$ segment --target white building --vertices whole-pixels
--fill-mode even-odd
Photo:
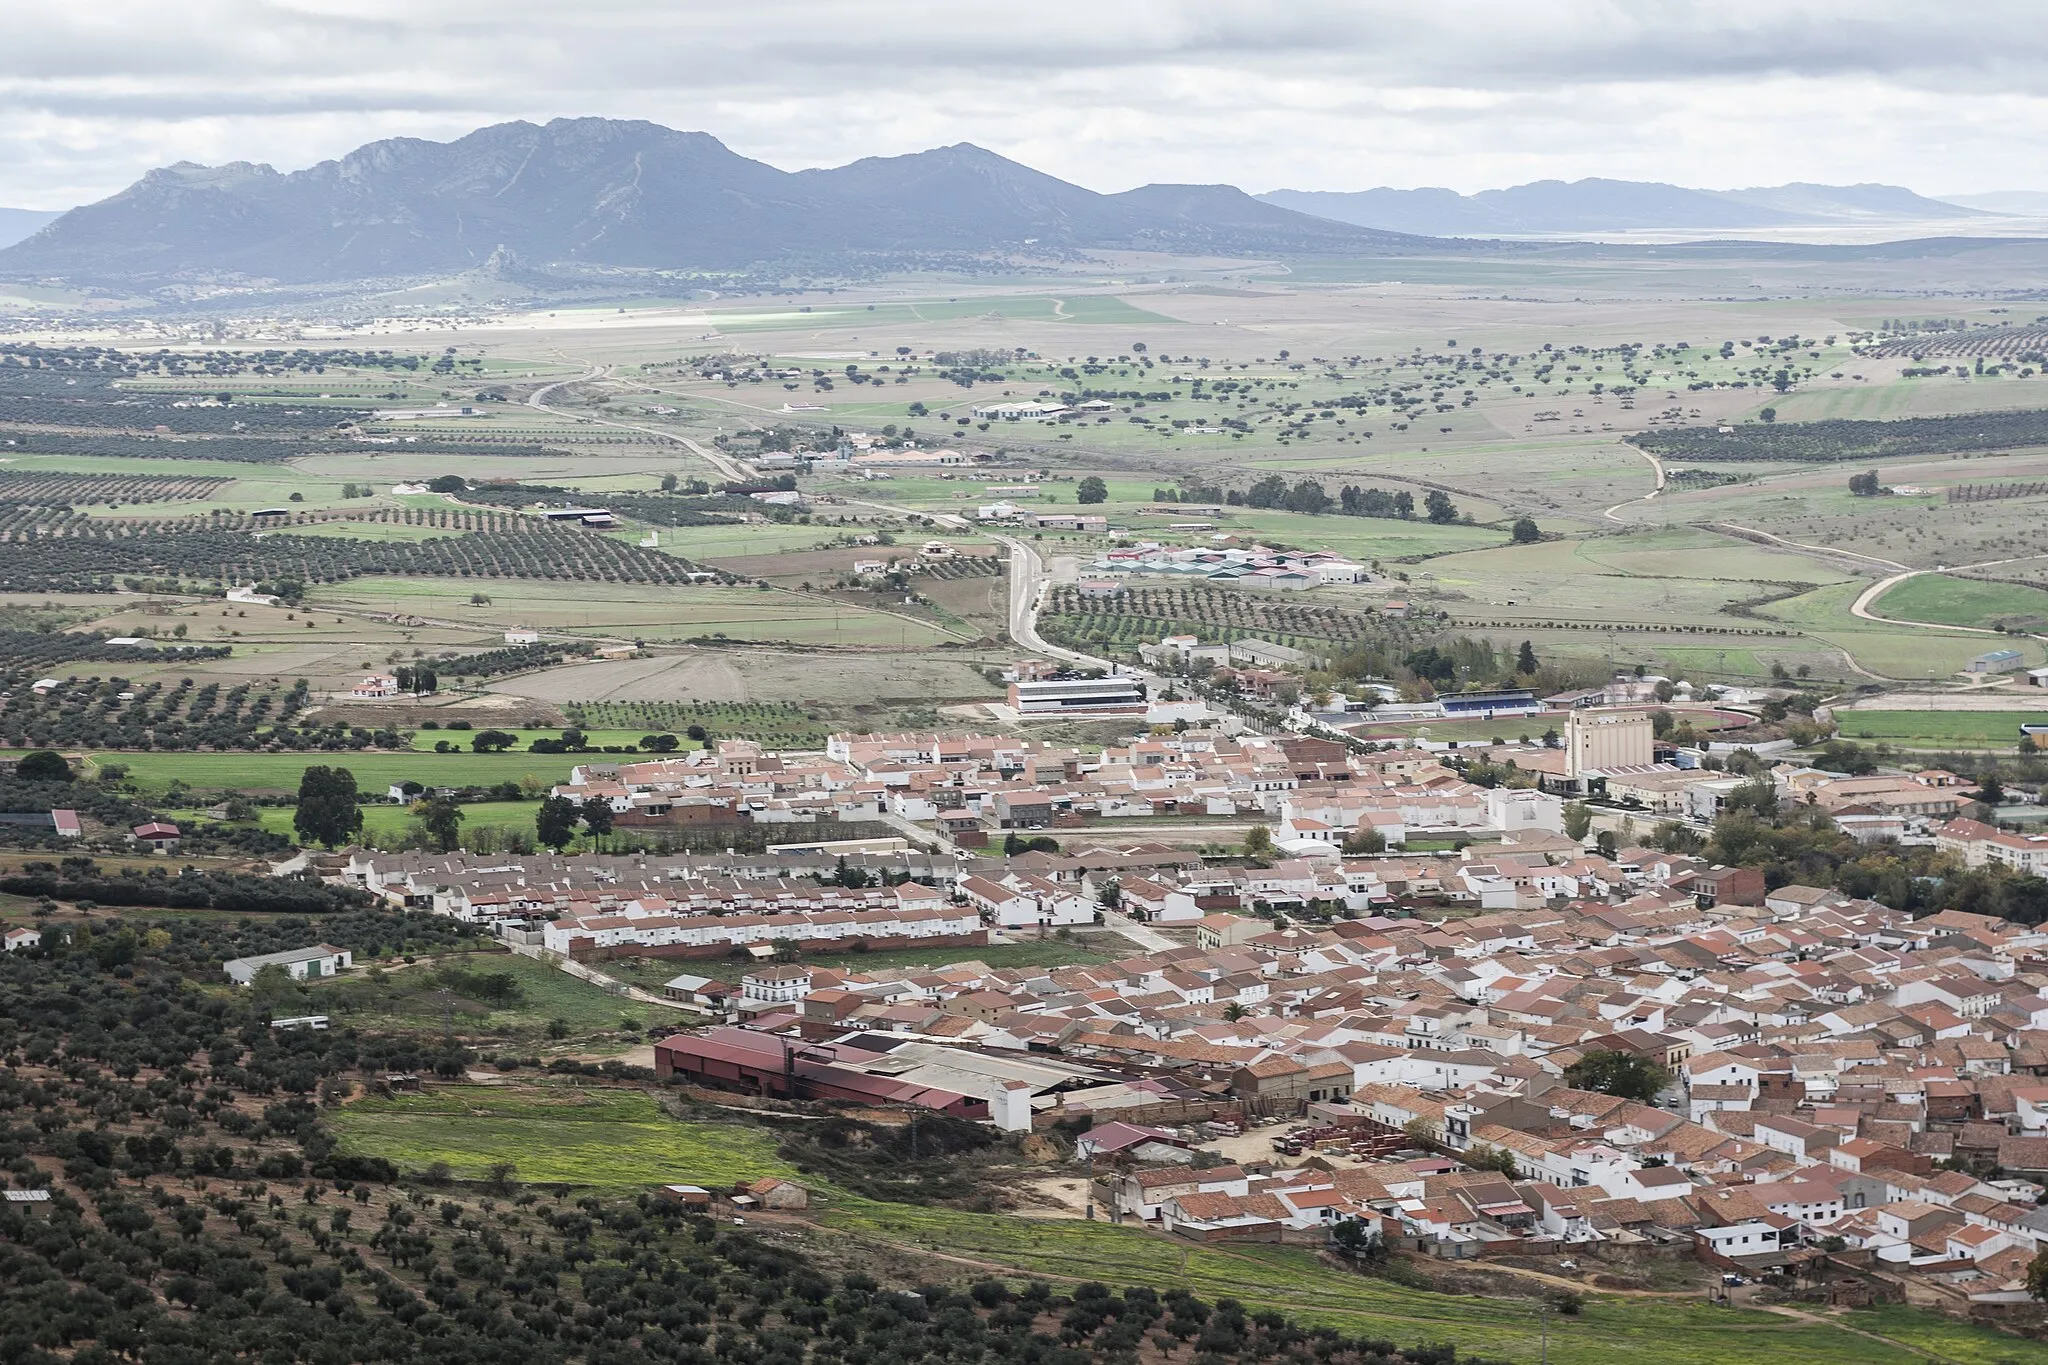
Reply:
[[[322,943],[311,947],[230,960],[223,964],[223,971],[234,984],[247,986],[252,983],[256,975],[266,967],[280,966],[295,980],[317,979],[336,975],[352,966],[352,950]]]

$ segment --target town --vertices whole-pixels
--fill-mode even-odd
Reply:
[[[324,860],[329,875],[393,905],[481,926],[515,951],[598,972],[641,958],[675,967],[664,995],[714,1020],[656,1043],[658,1075],[772,1099],[921,1108],[1019,1133],[1080,1128],[1101,1216],[1198,1242],[1368,1240],[1453,1260],[1613,1246],[1679,1248],[1740,1281],[1832,1274],[1830,1293],[1869,1303],[1933,1292],[1967,1308],[2027,1302],[2026,1271],[2048,1230],[2047,928],[1953,909],[1925,915],[1641,842],[1712,822],[1738,793],[1828,813],[1860,842],[1923,845],[1965,867],[2048,868],[2048,840],[1963,817],[1973,797],[1946,771],[1846,778],[1786,761],[1737,776],[1654,742],[1648,707],[1574,707],[1557,746],[1371,746],[1313,737],[1156,726],[1095,753],[995,735],[833,735],[822,752],[777,752],[731,740],[683,757],[580,764],[555,793],[642,834],[719,822],[893,822],[903,833],[745,854],[350,854]],[[1109,961],[990,968],[974,949],[1050,939],[1122,945]],[[944,948],[944,966],[860,970],[845,953]],[[1176,820],[1237,822],[1243,840],[1191,848]],[[692,961],[745,960],[736,983],[691,970]],[[1520,784],[1471,781],[1475,768],[1523,774]]]

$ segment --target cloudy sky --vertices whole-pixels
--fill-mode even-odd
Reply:
[[[250,160],[296,169],[384,136],[453,137],[489,122],[574,115],[636,117],[715,134],[739,151],[790,170],[968,140],[1093,188],[1111,192],[1151,181],[1227,181],[1251,189],[1445,185],[1467,192],[1545,177],[1612,176],[1724,188],[1797,180],[1895,182],[1936,194],[2048,188],[2048,26],[2039,0],[1391,0],[1039,0],[1031,6],[863,0],[467,0],[5,0],[10,32],[0,47],[0,204],[55,209],[105,196],[159,163]]]

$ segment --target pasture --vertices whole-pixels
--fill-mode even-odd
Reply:
[[[1870,607],[1875,614],[1896,619],[1981,628],[1999,626],[2032,632],[2048,629],[2048,591],[2019,584],[1984,581],[1943,574],[1922,574],[1901,582],[1880,596]],[[1986,644],[1987,649],[1998,647],[1995,642]]]

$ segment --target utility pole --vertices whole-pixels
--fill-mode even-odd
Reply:
[[[1547,1326],[1549,1307],[1546,1303],[1540,1310],[1541,1332],[1541,1365],[1547,1365]]]

